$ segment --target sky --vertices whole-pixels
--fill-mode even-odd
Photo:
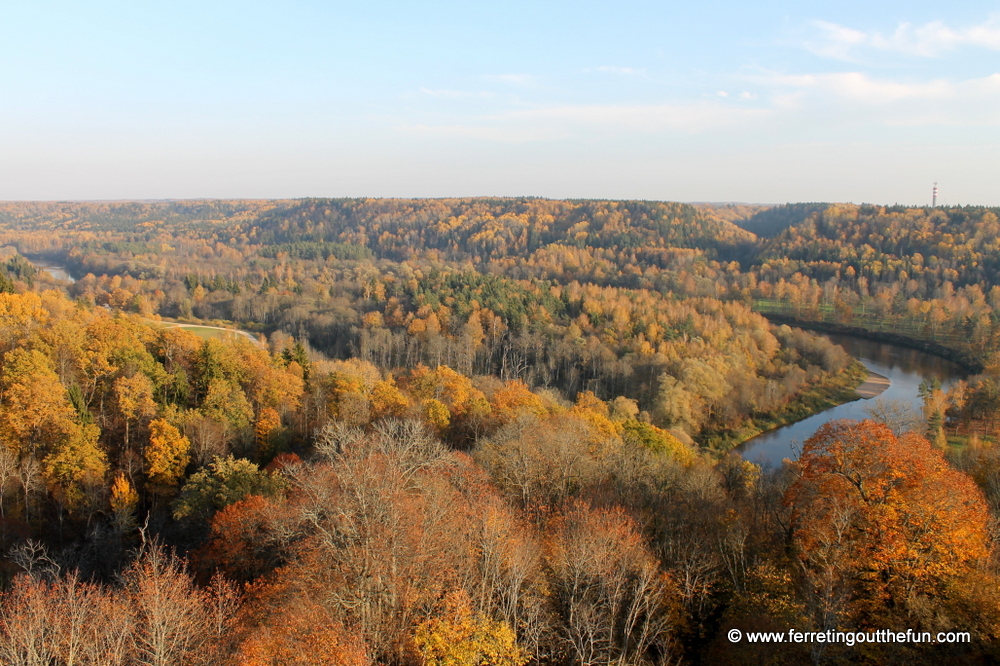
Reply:
[[[929,205],[934,181],[945,205],[1000,205],[1000,5],[988,2],[761,0],[757,3],[729,2],[493,0],[489,2],[283,1],[60,2],[11,0],[0,4],[0,200],[365,197],[524,196],[769,203],[817,201]]]

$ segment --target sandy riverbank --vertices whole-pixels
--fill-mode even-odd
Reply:
[[[862,399],[871,399],[881,394],[889,387],[890,383],[888,378],[874,372],[870,372],[866,380],[859,386],[855,390]]]

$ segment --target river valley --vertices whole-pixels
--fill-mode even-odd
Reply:
[[[889,387],[878,396],[838,405],[806,419],[759,435],[741,444],[736,450],[745,459],[765,466],[778,467],[784,458],[797,458],[802,445],[822,424],[835,419],[863,419],[871,417],[865,410],[872,407],[875,400],[896,401],[909,407],[917,414],[921,413],[921,400],[917,393],[922,381],[936,379],[946,388],[967,374],[959,365],[929,354],[895,345],[850,336],[827,334],[828,338],[840,345],[850,354],[861,361],[870,371],[889,380]]]

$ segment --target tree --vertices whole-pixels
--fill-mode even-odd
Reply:
[[[882,397],[878,397],[864,408],[865,413],[873,420],[890,428],[897,437],[906,432],[920,432],[924,426],[923,421],[911,406],[904,401],[896,400],[886,400]]]
[[[282,560],[282,550],[272,527],[286,514],[284,505],[258,495],[251,495],[218,511],[212,519],[208,541],[197,553],[195,563],[198,570],[223,572],[230,580],[242,582],[251,581],[273,570]]]
[[[935,445],[942,449],[946,448],[947,442],[944,430],[945,412],[948,407],[948,402],[946,394],[941,388],[940,381],[936,379],[929,381],[925,380],[919,385],[918,394],[923,399],[923,409],[926,421],[926,428],[928,436],[932,439]]]
[[[797,465],[799,477],[786,493],[785,502],[791,506],[792,534],[798,557],[814,588],[821,591],[825,599],[819,601],[827,617],[824,629],[845,613],[862,622],[885,623],[885,616],[892,608],[901,609],[918,597],[939,598],[948,582],[986,560],[988,514],[983,494],[968,476],[950,467],[941,453],[925,439],[909,432],[897,437],[887,426],[871,421],[836,421],[825,424],[805,444]],[[847,608],[835,608],[837,599],[846,600]]]
[[[172,493],[179,483],[190,460],[191,441],[181,434],[178,429],[163,419],[156,419],[150,423],[150,441],[144,452],[148,487],[154,493],[163,495]]]
[[[107,456],[98,444],[100,430],[96,425],[74,425],[66,438],[42,463],[43,475],[51,492],[61,504],[74,514],[80,514],[96,508],[97,500],[105,486],[105,477],[108,471]]]
[[[544,416],[547,411],[543,400],[536,394],[530,391],[529,387],[521,380],[513,380],[505,383],[489,397],[489,401],[495,426],[499,427],[514,420],[523,413],[529,413],[539,417]]]
[[[395,417],[403,417],[410,408],[410,402],[397,386],[391,374],[386,380],[379,381],[374,384],[371,395],[371,407],[374,418]]]
[[[135,526],[135,510],[139,500],[138,494],[124,474],[119,473],[111,487],[111,495],[110,500],[115,526],[123,533],[128,531]]]
[[[221,423],[226,424],[229,429],[238,433],[248,430],[253,421],[253,409],[244,392],[236,382],[218,378],[210,381],[200,410],[206,415]]]
[[[424,660],[425,666],[523,666],[529,659],[528,655],[518,647],[514,631],[506,622],[494,620],[471,610],[468,596],[461,592],[450,594],[446,602],[446,614],[422,622],[415,631],[414,641]]]
[[[18,458],[16,454],[3,446],[0,446],[0,520],[5,517],[4,501],[17,480],[18,476]]]
[[[32,455],[49,450],[59,441],[63,440],[72,428],[76,413],[69,401],[66,389],[60,382],[51,362],[40,350],[17,348],[4,355],[4,364],[0,382],[3,398],[0,404],[0,437],[7,446],[21,455]]]
[[[153,543],[124,574],[126,589],[134,608],[136,623],[135,633],[136,663],[146,666],[173,666],[192,663],[200,651],[210,647],[210,596],[196,587],[187,572],[185,562],[159,545]]]
[[[684,463],[691,463],[694,459],[694,454],[692,450],[669,432],[647,423],[631,418],[622,422],[623,437],[625,441],[639,445],[654,453],[673,457]]]
[[[112,421],[111,408],[118,405],[115,382],[124,377],[133,377],[138,373],[144,374],[154,387],[161,386],[166,380],[166,373],[147,347],[155,342],[155,333],[150,326],[135,318],[120,315],[113,317],[98,315],[90,320],[87,324],[83,354],[79,361],[81,386],[85,404],[96,410],[96,418],[99,425]],[[125,393],[131,393],[130,397],[138,401],[135,405],[141,411],[148,407],[141,378],[136,378],[133,385],[125,389]]]
[[[312,666],[316,664],[329,664],[339,666],[369,666],[374,663],[360,637],[346,629],[336,616],[321,604],[280,583],[262,586],[256,590],[257,601],[251,610],[245,637],[237,651],[235,663],[239,666]]]
[[[116,379],[113,386],[114,392],[125,426],[125,436],[124,447],[127,451],[129,447],[130,424],[134,421],[152,416],[156,411],[156,404],[153,398],[153,384],[146,375],[141,372],[137,372],[130,377],[120,377]]]
[[[558,505],[580,489],[597,480],[607,471],[604,465],[621,441],[606,438],[587,420],[571,415],[563,415],[541,419],[526,414],[518,420],[506,425],[490,438],[479,441],[474,452],[476,460],[488,470],[501,488],[524,506],[535,504]]]
[[[62,664],[103,664],[109,666],[124,666],[135,662],[131,657],[133,619],[125,599],[96,585],[82,582],[77,572],[50,579],[40,575],[21,574],[15,578],[0,605],[0,660],[5,664],[33,665]]]
[[[0,293],[0,350],[7,351],[24,339],[37,328],[46,326],[49,322],[49,314],[44,308],[40,296],[36,293],[29,292],[24,294]]]
[[[202,469],[189,477],[174,505],[174,517],[179,520],[187,518],[199,520],[206,520],[215,512],[239,501],[251,495],[273,496],[280,492],[286,485],[279,475],[262,471],[256,464],[244,459],[234,459],[231,455],[225,458],[216,458],[207,469]]]
[[[268,407],[261,410],[257,417],[255,425],[255,440],[258,459],[266,459],[273,454],[273,435],[281,426],[281,418],[278,412],[272,408]]]
[[[655,653],[663,659],[671,652],[674,632],[679,619],[680,595],[672,579],[661,571],[659,563],[650,551],[637,527],[621,509],[595,509],[582,502],[575,502],[551,526],[548,558],[553,574],[554,592],[564,624],[568,650],[580,664],[643,664]]]
[[[422,414],[426,422],[436,430],[439,434],[444,432],[450,423],[451,417],[447,406],[439,400],[431,398],[423,400],[420,405]]]

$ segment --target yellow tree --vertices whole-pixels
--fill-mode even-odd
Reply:
[[[522,414],[528,413],[538,417],[546,416],[547,410],[545,404],[539,396],[531,392],[527,385],[521,380],[513,380],[507,382],[490,396],[491,411],[496,427],[501,426],[514,420]]]
[[[145,452],[146,470],[149,491],[164,495],[174,492],[190,460],[190,441],[172,425],[163,419],[156,419],[150,423],[150,440]]]
[[[386,380],[376,382],[372,389],[371,398],[371,405],[374,418],[387,417],[402,417],[410,410],[410,402],[397,386],[391,374]]]
[[[481,421],[490,413],[490,406],[482,391],[474,387],[470,378],[464,376],[447,366],[441,365],[432,370],[423,365],[418,365],[410,374],[404,386],[420,401],[426,418],[441,431],[450,426],[451,433],[456,435],[459,430],[477,430],[476,423]]]
[[[238,432],[250,426],[253,421],[253,408],[240,386],[233,382],[218,378],[211,381],[201,407],[203,413],[221,423],[227,424],[234,430]]]
[[[261,410],[257,417],[255,424],[255,439],[258,457],[262,459],[271,455],[273,451],[272,435],[277,429],[281,427],[281,418],[277,411],[272,408],[268,407]]]
[[[169,377],[167,381],[170,391],[176,399],[187,396],[189,378],[193,371],[199,351],[204,342],[188,330],[181,328],[165,328],[160,331],[155,346],[159,358],[163,359],[164,368]]]
[[[620,435],[621,425],[610,418],[610,407],[598,398],[590,391],[578,393],[576,403],[569,413],[586,421],[602,436],[608,438],[614,438]]]
[[[435,399],[426,399],[421,402],[421,408],[423,416],[427,423],[434,427],[438,433],[442,433],[450,424],[450,415],[447,406],[440,401]]]
[[[127,531],[135,525],[135,511],[139,498],[137,493],[124,474],[119,473],[112,485],[110,501],[116,527],[123,532]]]
[[[4,354],[4,365],[0,380],[2,391],[2,402],[0,406],[0,438],[8,448],[20,455],[35,455],[49,450],[58,442],[65,438],[74,424],[75,412],[69,401],[66,389],[60,382],[49,358],[39,350],[19,348]]]
[[[10,349],[21,343],[32,332],[49,324],[49,313],[43,306],[41,297],[37,293],[30,292],[22,294],[0,293],[0,350]]]
[[[273,408],[283,414],[297,407],[304,391],[304,384],[300,367],[298,373],[277,366],[267,352],[245,338],[228,339],[226,343],[232,349],[231,353],[239,368],[239,379],[249,400],[258,410],[267,407]]]
[[[528,654],[518,646],[514,631],[506,622],[495,620],[471,610],[467,595],[460,592],[449,595],[446,601],[446,612],[442,616],[433,618],[420,624],[415,631],[414,640],[427,666],[523,666],[529,659]]]
[[[124,449],[129,450],[130,426],[132,422],[153,416],[156,412],[156,404],[153,398],[153,384],[146,375],[141,372],[137,372],[130,377],[120,377],[114,381],[113,389],[125,426],[125,434]]]
[[[96,425],[80,425],[74,423],[65,439],[57,445],[55,451],[45,458],[42,465],[44,478],[52,495],[73,514],[81,514],[94,507],[98,493],[104,486],[104,481],[108,468],[106,453],[98,445],[100,430]]]

